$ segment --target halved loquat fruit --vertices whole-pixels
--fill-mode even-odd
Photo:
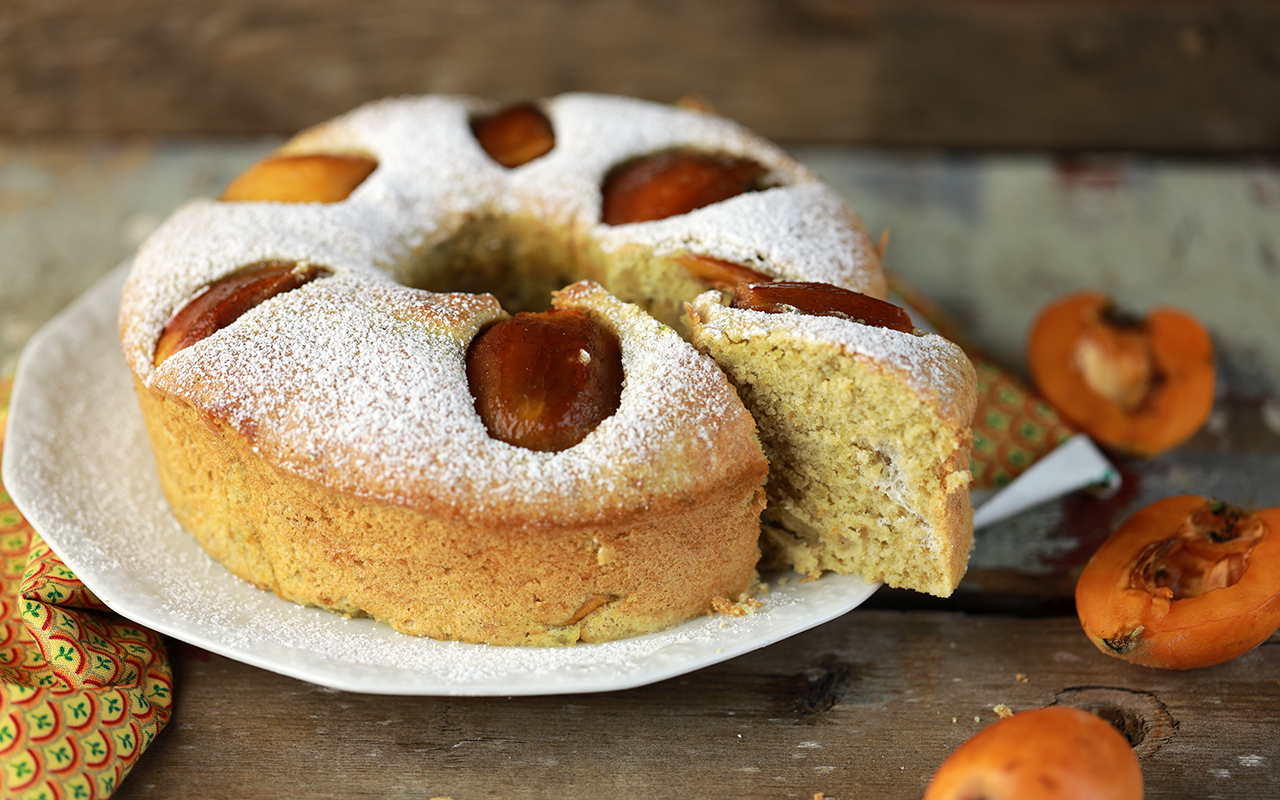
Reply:
[[[297,288],[325,274],[325,269],[310,265],[271,261],[250,265],[206,286],[171,317],[162,331],[153,354],[153,363],[157,366],[173,354],[202,340],[226,327],[253,308],[271,298]]]
[[[605,224],[614,225],[657,220],[679,215],[752,191],[768,188],[768,170],[754,160],[724,154],[674,149],[630,161],[614,169],[606,176],[602,189],[601,219]]]
[[[1047,306],[1034,322],[1028,343],[1029,368],[1036,387],[1067,419],[1102,444],[1131,455],[1150,457],[1177,445],[1197,431],[1213,409],[1216,365],[1211,340],[1203,326],[1191,315],[1175,309],[1157,308],[1143,318],[1123,313],[1099,292],[1083,292],[1064,297]]]
[[[553,309],[543,312],[523,312],[484,329],[470,344],[466,358],[466,373],[478,414],[493,438],[530,450],[556,452],[575,446],[619,407],[624,377],[620,346],[615,336],[583,311]]]
[[[1185,494],[1150,504],[1129,517],[1093,555],[1078,580],[1075,597],[1079,617],[1086,634],[1102,652],[1144,666],[1175,669],[1198,668],[1226,662],[1254,648],[1280,628],[1280,507],[1250,513],[1223,502]]]
[[[674,259],[684,266],[692,277],[707,286],[723,291],[730,291],[740,283],[767,282],[773,280],[770,275],[743,265],[722,259],[698,254],[681,254]]]
[[[907,333],[914,332],[913,321],[904,309],[889,302],[831,284],[812,282],[778,282],[738,284],[734,289],[731,301],[733,307],[773,313],[797,312],[813,316],[834,316],[871,326],[891,329]]]
[[[551,151],[555,144],[554,130],[550,121],[537,106],[530,103],[523,103],[505,108],[494,114],[476,121],[473,125],[473,132],[482,148],[498,163],[510,169],[534,160]]]

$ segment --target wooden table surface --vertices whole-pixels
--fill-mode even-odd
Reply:
[[[1071,495],[978,532],[969,576],[947,601],[882,589],[866,605],[831,623],[748,655],[661,683],[620,692],[547,697],[435,698],[351,694],[309,685],[174,642],[174,717],[116,794],[120,798],[240,797],[495,798],[516,797],[919,798],[931,773],[951,750],[997,717],[997,705],[1018,711],[1058,702],[1092,708],[1127,726],[1140,756],[1150,798],[1275,796],[1280,780],[1280,637],[1223,666],[1186,672],[1156,671],[1127,665],[1096,652],[1074,620],[1071,593],[1079,566],[1119,520],[1144,503],[1181,491],[1214,494],[1246,506],[1280,506],[1280,420],[1274,343],[1230,338],[1232,303],[1277,287],[1232,279],[1254,269],[1279,234],[1260,217],[1235,215],[1236,228],[1200,226],[1195,244],[1237,256],[1220,259],[1221,285],[1240,296],[1217,298],[1215,334],[1224,345],[1223,389],[1214,416],[1199,435],[1176,451],[1146,462],[1118,462],[1126,481],[1116,496]],[[1024,181],[1035,159],[956,164],[909,154],[815,153],[828,175],[855,177],[840,185],[879,227],[891,227],[920,284],[961,309],[990,343],[1010,345],[1010,287],[1020,287],[1025,307],[1069,286],[1060,277],[1075,269],[1079,280],[1137,289],[1183,229],[1188,208],[1209,207],[1232,180],[1269,190],[1278,184],[1274,169],[1235,163],[1194,165],[1192,171],[1221,171],[1224,181],[1163,205],[1133,200],[1147,217],[1118,220],[1136,241],[1125,255],[1131,271],[1079,257],[1079,228],[1063,223],[1061,194],[1037,206],[1002,189],[1004,207],[1019,206],[1021,232],[955,205],[983,206],[982,182],[968,173],[1001,170]],[[11,369],[20,346],[40,324],[116,263],[176,204],[222,183],[269,145],[269,141],[10,147],[0,153],[0,368]],[[1102,242],[1111,234],[1107,220],[1094,214],[1083,221]],[[990,256],[998,270],[942,262],[958,253],[976,262]],[[971,275],[962,287],[946,281],[951,265]],[[1184,165],[1146,164],[1147,174],[1184,170]],[[1106,208],[1124,217],[1124,186]],[[1060,278],[1039,287],[1032,269],[1048,270]],[[1161,277],[1159,291],[1198,290]],[[984,307],[983,297],[1000,297],[1001,308]],[[1134,184],[1132,192],[1151,191],[1150,180]],[[952,212],[970,221],[958,232]]]
[[[319,688],[180,645],[175,648],[175,716],[115,795],[120,798],[270,798],[296,796],[346,798],[805,798],[919,798],[936,766],[960,743],[997,719],[996,705],[1019,711],[1055,703],[1087,708],[1122,721],[1134,738],[1150,798],[1267,797],[1280,785],[1280,636],[1229,664],[1191,672],[1154,671],[1098,654],[1071,617],[1031,619],[949,612],[858,609],[827,625],[751,654],[665,682],[621,692],[547,697],[445,698],[360,695]]]

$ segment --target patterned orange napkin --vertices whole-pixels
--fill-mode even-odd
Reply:
[[[9,800],[109,797],[171,716],[172,676],[162,636],[118,618],[72,574],[24,519],[0,483],[0,678],[4,682],[0,703],[0,796]],[[0,377],[0,449],[4,438],[11,381]]]
[[[962,347],[974,365],[977,379],[978,401],[973,427],[974,439],[971,457],[972,487],[980,489],[993,489],[1003,487],[1077,432],[1030,388],[991,360],[971,341],[967,339],[945,312],[899,275],[889,272],[890,290],[898,295],[942,335]]]

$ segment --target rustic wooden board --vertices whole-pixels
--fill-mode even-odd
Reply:
[[[1013,4],[974,0],[749,0],[728,4],[708,0],[650,3],[561,0],[528,4],[519,0],[286,0],[265,4],[247,0],[61,0],[15,0],[0,13],[0,135],[239,134],[288,133],[385,94],[464,91],[507,101],[574,90],[617,92],[664,101],[699,92],[729,115],[773,138],[790,141],[981,148],[1107,148],[1218,151],[1270,149],[1280,143],[1280,83],[1277,79],[1280,6],[1261,0],[1151,2],[1147,0],[1032,0]]]
[[[1187,672],[1163,672],[1128,665],[1094,651],[1073,618],[1023,619],[942,612],[857,610],[830,624],[728,663],[650,686],[616,693],[525,698],[410,698],[342,693],[280,677],[181,645],[174,647],[177,674],[175,716],[117,793],[118,799],[211,797],[470,798],[696,797],[701,798],[919,798],[936,765],[965,739],[997,719],[997,704],[1017,712],[1057,702],[1086,707],[1127,723],[1143,767],[1148,798],[1268,796],[1280,780],[1280,636],[1227,665]]]

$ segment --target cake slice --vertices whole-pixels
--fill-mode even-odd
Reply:
[[[976,405],[976,381],[972,365],[958,346],[940,336],[873,326],[837,316],[813,316],[790,309],[778,314],[727,306],[722,293],[709,290],[687,307],[693,344],[714,359],[729,376],[756,421],[770,468],[762,542],[767,564],[790,567],[811,577],[828,570],[940,596],[950,595],[964,574],[972,541],[972,510],[968,491],[971,424]]]

